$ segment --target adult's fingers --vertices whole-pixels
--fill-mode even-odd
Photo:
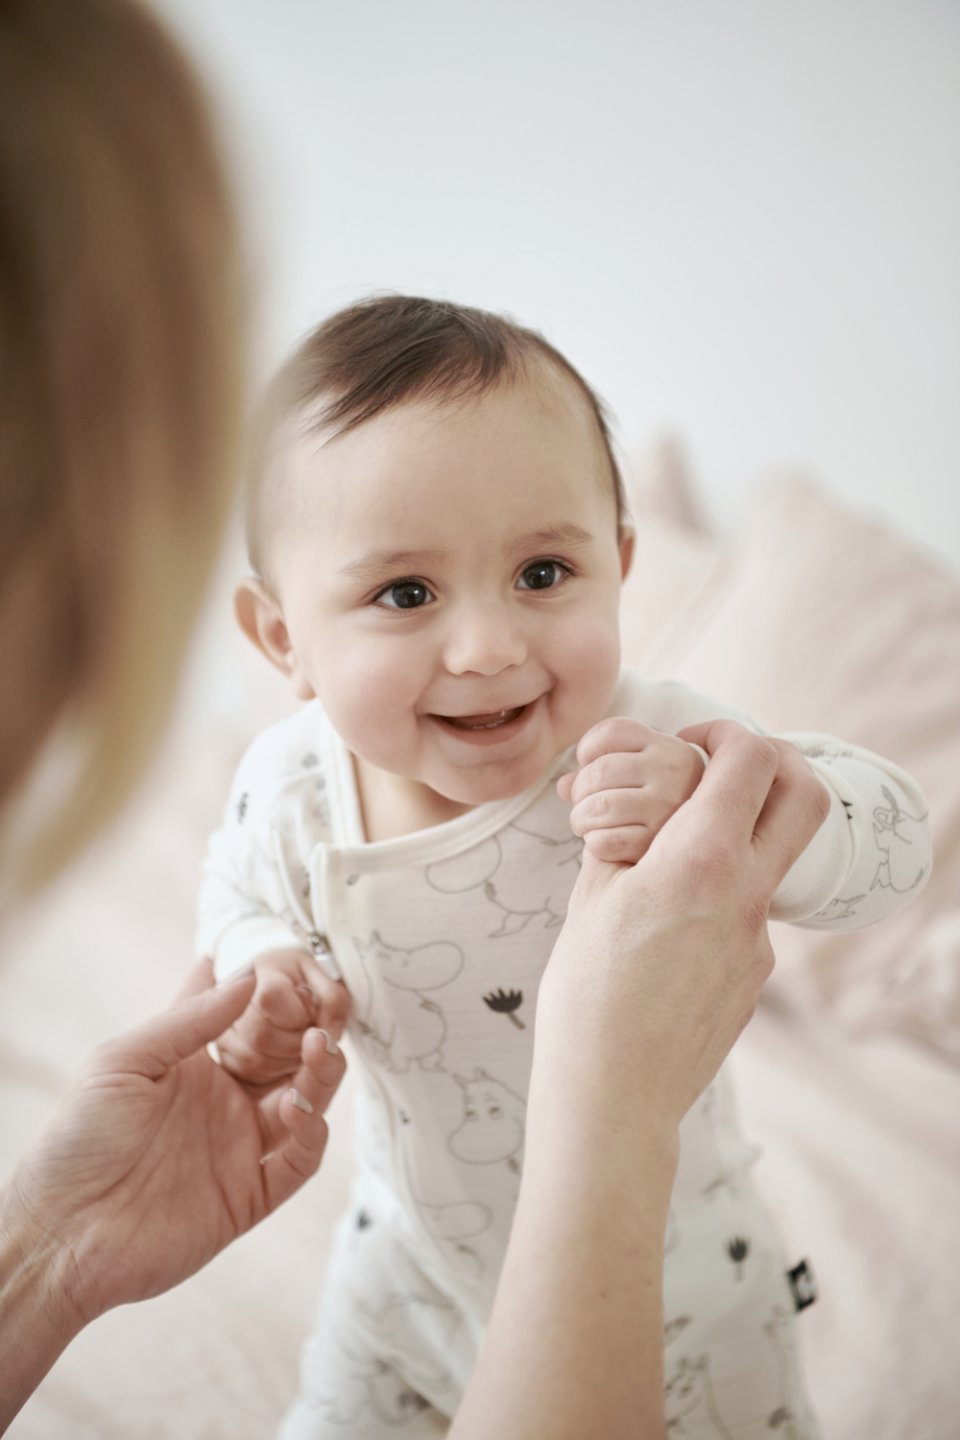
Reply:
[[[345,1069],[345,1059],[339,1048],[332,1050],[322,1030],[312,1029],[304,1035],[301,1066],[291,1078],[291,1084],[267,1096],[259,1103],[264,1147],[269,1154],[263,1165],[271,1206],[280,1203],[317,1169],[326,1141],[326,1127],[322,1117],[341,1082]]]
[[[178,1003],[211,988],[215,984],[215,979],[212,960],[207,957],[198,961],[191,967],[174,997],[174,1003]]]
[[[779,763],[773,782],[755,827],[755,849],[768,865],[772,889],[776,888],[807,846],[830,812],[830,800],[826,789],[795,745],[785,740],[772,741],[778,751]]]
[[[291,1091],[284,1094],[281,1112],[282,1123],[286,1126],[286,1134],[261,1162],[266,1210],[269,1214],[297,1191],[319,1168],[328,1138],[328,1127],[320,1112],[310,1114],[303,1112],[293,1101]]]
[[[321,1030],[314,1028],[306,1033],[303,1040],[301,1064],[291,1078],[290,1085],[316,1111],[325,1112],[344,1076],[346,1065],[345,1057],[337,1044]]]
[[[98,1048],[94,1064],[141,1074],[149,1079],[158,1079],[174,1066],[221,1036],[239,1017],[249,1002],[254,990],[255,976],[250,972],[222,985],[203,990],[191,995],[161,1014]]]
[[[728,842],[744,843],[752,838],[760,815],[766,803],[779,766],[779,751],[773,742],[748,730],[737,722],[723,719],[690,726],[679,732],[681,738],[702,748],[711,757],[693,798],[678,816],[691,817],[708,809],[714,811],[714,818],[722,822],[724,839]]]

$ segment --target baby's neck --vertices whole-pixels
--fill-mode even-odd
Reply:
[[[392,839],[441,824],[471,810],[473,806],[448,799],[422,784],[413,781],[405,782],[393,775],[373,767],[354,755],[353,766],[365,838],[368,843]]]

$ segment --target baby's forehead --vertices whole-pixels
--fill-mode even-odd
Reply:
[[[491,446],[508,444],[512,429],[504,427],[501,401],[507,401],[512,419],[519,420],[519,435],[561,433],[585,458],[584,486],[613,484],[599,427],[586,399],[575,383],[546,362],[540,362],[518,377],[489,386],[477,393],[414,394],[379,410],[375,415],[356,424],[325,422],[332,396],[321,394],[278,423],[262,477],[256,528],[261,554],[269,549],[277,535],[313,530],[332,514],[328,507],[350,502],[350,481],[369,464],[401,484],[408,465],[415,467],[422,448],[432,447],[438,433],[455,463],[458,421],[468,419],[474,434],[489,432]],[[376,515],[368,514],[371,530],[376,524]]]
[[[370,418],[330,424],[324,418],[334,397],[321,394],[286,419],[278,436],[277,457],[290,480],[309,479],[325,469],[325,462],[337,456],[345,440],[359,460],[370,443],[385,453],[405,451],[449,422],[456,439],[456,420],[467,417],[473,427],[486,428],[492,436],[503,433],[503,413],[495,402],[507,399],[513,414],[524,415],[542,425],[571,430],[602,458],[604,454],[603,437],[588,401],[573,381],[546,362],[539,361],[519,375],[484,387],[438,394],[415,393],[379,409]]]

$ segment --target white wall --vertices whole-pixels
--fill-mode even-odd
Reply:
[[[255,240],[263,298],[262,355],[270,366],[313,321],[359,295],[386,287],[449,296],[514,313],[559,344],[613,405],[628,444],[667,426],[683,436],[721,526],[733,522],[760,470],[780,463],[805,462],[837,491],[880,506],[916,536],[960,562],[960,5],[954,0],[294,0],[158,0],[158,7],[183,34],[225,102]]]

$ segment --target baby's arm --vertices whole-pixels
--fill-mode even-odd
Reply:
[[[348,998],[343,984],[325,975],[311,954],[301,950],[279,950],[263,954],[255,961],[256,987],[250,1004],[229,1031],[217,1042],[220,1059],[225,1068],[239,1080],[252,1085],[273,1085],[298,1070],[303,1034],[309,1028],[318,1027],[328,1035],[328,1051],[334,1054],[347,1018]]]
[[[301,1034],[312,1025],[327,1030],[335,1042],[344,1028],[348,1001],[332,956],[327,954],[313,915],[304,855],[314,843],[327,837],[314,825],[321,779],[315,755],[304,759],[305,742],[285,722],[258,735],[240,762],[220,826],[209,839],[198,899],[197,955],[211,957],[218,981],[252,966],[258,982],[249,1008],[218,1046],[221,1059],[232,1074],[250,1084],[271,1084],[298,1068]]]
[[[598,859],[634,864],[643,856],[659,829],[693,793],[703,773],[704,762],[700,751],[682,738],[652,729],[639,721],[626,717],[610,717],[591,728],[577,747],[578,772],[563,776],[557,784],[560,795],[571,802],[570,826]]]
[[[769,737],[790,764],[794,781],[806,777],[813,803],[822,804],[824,790],[830,802],[825,821],[777,891],[770,917],[816,928],[855,929],[901,910],[926,882],[932,866],[927,806],[920,788],[902,768],[865,749],[819,733],[795,732],[780,738]],[[691,758],[684,762],[676,746],[701,741],[710,722],[693,725],[670,737],[629,718],[617,717],[602,721],[584,736],[576,753],[582,769],[558,782],[560,793],[572,801],[571,823],[593,851],[605,858],[635,863],[667,817],[694,789],[702,769],[690,783]],[[656,779],[654,771],[664,766],[665,778]],[[691,787],[684,795],[684,772]],[[667,759],[678,768],[666,771]],[[698,751],[689,750],[699,766]]]
[[[816,928],[845,930],[859,928],[900,911],[924,888],[931,870],[932,857],[927,805],[923,792],[910,775],[894,763],[870,751],[823,734],[792,731],[783,738],[797,748],[826,789],[831,801],[828,817],[775,894],[770,917]]]

